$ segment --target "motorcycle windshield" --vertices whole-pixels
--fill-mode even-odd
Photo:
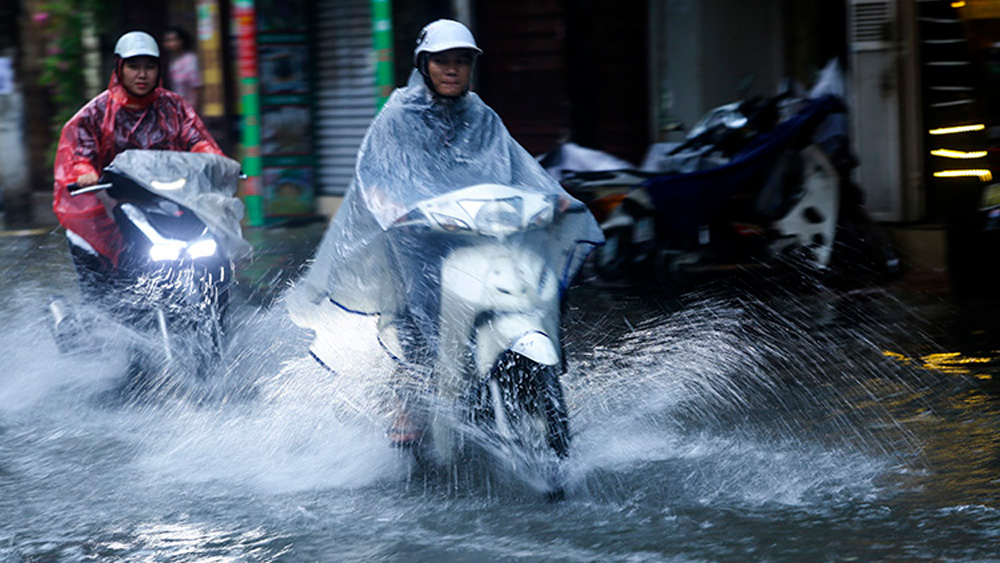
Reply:
[[[417,270],[436,271],[446,236],[429,238],[391,228],[424,201],[477,184],[501,185],[536,194],[546,195],[577,213],[562,213],[544,232],[544,236],[531,238],[533,244],[565,289],[591,248],[604,240],[597,223],[581,203],[569,195],[509,133],[498,116],[473,92],[449,101],[432,96],[418,72],[413,72],[407,87],[396,91],[370,126],[359,150],[354,176],[343,203],[327,229],[310,269],[298,287],[313,304],[325,298],[350,311],[367,314],[392,314],[398,305],[396,296],[410,294],[407,279],[435,283],[433,276],[414,275]],[[400,276],[399,268],[409,270]]]
[[[224,156],[209,153],[145,150],[128,150],[118,155],[105,171],[128,178],[151,193],[177,203],[192,211],[208,227],[231,260],[247,256],[251,246],[242,237],[241,225],[244,209],[242,201],[236,197],[240,168],[239,163]]]

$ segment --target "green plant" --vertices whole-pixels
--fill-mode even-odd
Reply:
[[[55,147],[62,127],[90,98],[95,93],[88,87],[87,72],[96,47],[96,38],[108,30],[105,22],[111,21],[109,11],[112,3],[95,0],[46,0],[35,4],[32,18],[46,47],[41,62],[40,84],[47,86],[53,110],[50,123],[55,137],[50,157],[54,159]],[[92,38],[88,46],[87,37]]]

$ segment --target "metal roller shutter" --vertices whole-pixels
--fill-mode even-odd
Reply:
[[[375,114],[375,101],[373,40],[369,0],[317,0],[316,71],[315,131],[317,164],[317,186],[320,195],[342,195],[346,190],[352,177],[358,148],[370,122]]]

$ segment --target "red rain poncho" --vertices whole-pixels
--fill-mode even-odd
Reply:
[[[60,223],[84,239],[101,255],[116,263],[122,244],[121,234],[98,197],[93,194],[69,195],[67,186],[86,173],[100,174],[116,155],[128,149],[150,149],[223,154],[193,108],[178,95],[159,86],[142,99],[131,96],[120,83],[116,71],[112,76],[108,89],[94,98],[63,126],[55,160],[53,209]]]

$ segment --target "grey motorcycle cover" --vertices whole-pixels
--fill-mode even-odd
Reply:
[[[299,290],[314,304],[325,298],[350,311],[367,314],[392,314],[398,298],[413,288],[390,287],[403,279],[391,270],[395,267],[389,256],[408,242],[388,235],[393,224],[417,203],[465,187],[486,183],[506,185],[558,197],[567,207],[585,211],[584,205],[570,196],[509,133],[497,114],[472,91],[455,100],[434,97],[417,71],[412,72],[407,87],[395,91],[370,126],[358,152],[354,177],[342,204],[326,232]],[[541,251],[565,288],[593,246],[604,242],[602,233],[590,212],[565,213],[550,229]],[[424,242],[413,240],[413,246]]]
[[[238,162],[217,154],[134,149],[121,152],[104,171],[130,179],[151,193],[175,202],[192,211],[208,228],[231,259],[239,259],[249,254],[251,247],[242,237],[241,225],[244,209],[242,201],[236,197],[241,166]]]

